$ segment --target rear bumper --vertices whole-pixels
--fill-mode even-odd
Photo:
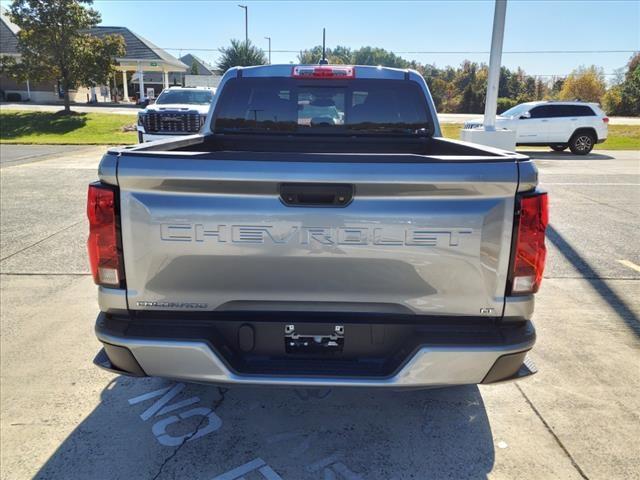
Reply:
[[[526,322],[516,325],[483,325],[486,332],[477,334],[478,341],[470,341],[470,334],[461,330],[460,324],[453,325],[449,331],[443,331],[441,323],[425,329],[424,325],[368,324],[345,324],[345,342],[350,341],[349,332],[357,332],[359,336],[370,327],[372,342],[381,341],[375,332],[386,332],[388,328],[392,337],[397,329],[418,340],[397,363],[389,362],[390,373],[385,375],[383,369],[369,371],[361,367],[364,357],[350,360],[327,357],[303,360],[294,356],[273,355],[273,360],[264,359],[269,356],[260,351],[256,363],[235,359],[231,343],[221,343],[201,333],[203,328],[225,329],[224,336],[237,326],[247,325],[246,321],[226,321],[224,326],[193,326],[193,322],[185,322],[185,328],[176,327],[176,323],[167,320],[147,319],[132,322],[100,313],[96,323],[96,336],[105,345],[94,361],[98,366],[117,373],[136,376],[156,376],[203,383],[287,386],[326,387],[330,386],[412,388],[501,382],[521,378],[535,373],[535,367],[526,360],[526,354],[535,344],[535,333],[532,323]],[[256,335],[270,336],[269,342],[280,344],[280,339],[269,328],[279,328],[279,325],[262,326],[255,323]],[[324,367],[334,361],[335,366],[314,370],[319,364]],[[351,343],[363,344],[361,339],[352,338]],[[478,324],[471,327],[477,332]],[[180,328],[180,334],[176,335],[176,328]],[[360,369],[353,369],[357,363]],[[398,352],[393,350],[395,358]]]

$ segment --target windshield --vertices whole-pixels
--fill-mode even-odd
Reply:
[[[527,104],[521,104],[513,107],[500,114],[502,116],[508,117],[512,117],[517,116],[533,108],[533,105]]]
[[[156,104],[209,104],[213,98],[213,92],[205,90],[200,91],[196,90],[164,90],[156,101]]]
[[[342,133],[352,135],[358,133],[382,133],[412,135],[424,135],[433,131],[428,112],[424,94],[417,83],[398,80],[375,80],[371,79],[339,80],[319,80],[276,78],[246,78],[231,80],[226,84],[216,107],[214,128],[215,132],[298,133]]]

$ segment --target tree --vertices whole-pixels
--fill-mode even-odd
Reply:
[[[348,47],[338,46],[333,49],[326,47],[325,54],[330,65],[331,64],[348,64],[352,63],[352,52]],[[318,64],[322,58],[322,46],[318,45],[310,49],[304,50],[299,53],[298,58],[299,63],[304,64]]]
[[[83,6],[92,4],[92,0],[14,0],[9,9],[10,20],[20,28],[18,35],[19,61],[4,59],[3,64],[5,72],[20,80],[40,81],[52,78],[60,80],[64,93],[64,114],[71,114],[69,91],[82,85],[93,86],[100,84],[107,84],[110,76],[114,70],[113,58],[124,55],[124,39],[119,35],[109,35],[99,38],[88,33],[88,29],[98,24],[102,18],[96,10]]]
[[[353,51],[351,64],[360,65],[379,65],[387,67],[406,68],[409,66],[409,62],[393,53],[382,48],[379,48],[366,46]]]
[[[559,78],[553,77],[552,81],[551,82],[551,89],[549,93],[550,98],[554,99],[558,99],[563,87],[565,82],[565,78]]]
[[[194,58],[190,71],[191,75],[199,75],[199,68],[197,63]]]
[[[636,53],[630,60],[627,66],[627,72],[625,73],[624,80],[620,85],[620,103],[617,114],[624,115],[640,115],[640,53]]]
[[[623,100],[622,90],[623,90],[621,85],[615,85],[610,88],[606,92],[602,99],[603,107],[606,113],[610,115],[618,115],[625,110]]]
[[[232,38],[230,47],[223,47],[219,49],[222,56],[217,62],[216,67],[221,75],[230,68],[237,66],[244,66],[263,65],[267,64],[267,58],[263,50],[253,45],[251,41],[245,42]]]
[[[605,93],[606,86],[602,69],[595,66],[591,66],[587,68],[580,67],[572,72],[566,79],[559,94],[560,99],[565,100],[573,100],[577,99],[589,102],[599,102]]]
[[[367,46],[352,50],[347,47],[337,45],[334,49],[326,48],[325,54],[329,64],[378,65],[389,67],[402,68],[407,68],[413,66],[410,62],[398,56],[393,53],[381,48]],[[301,51],[298,57],[299,63],[306,64],[318,64],[322,57],[322,46],[315,46],[313,48]],[[418,65],[414,63],[415,68]]]

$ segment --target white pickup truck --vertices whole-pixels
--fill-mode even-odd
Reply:
[[[182,87],[171,87],[163,90],[154,103],[149,105],[138,113],[137,129],[139,143],[188,135],[192,135],[199,132],[207,116],[210,106],[215,94],[215,88],[199,87],[186,88]]]
[[[527,376],[535,371],[525,357],[536,341],[532,318],[534,297],[543,277],[548,196],[537,188],[537,170],[530,159],[520,154],[442,138],[433,102],[424,80],[416,71],[362,66],[274,65],[231,69],[224,76],[201,134],[108,151],[99,167],[99,181],[88,187],[89,261],[100,293],[96,335],[103,345],[95,363],[119,374],[162,377],[218,384],[393,387],[408,388],[497,382]]]

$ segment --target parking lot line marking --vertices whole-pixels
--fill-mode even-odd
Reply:
[[[335,472],[339,474],[347,480],[363,480],[363,478],[359,475],[350,470],[348,467],[341,462],[337,462],[332,466]]]
[[[160,410],[157,414],[157,416],[161,416],[176,410],[199,402],[200,398],[196,396],[183,400],[172,405],[167,406]]]
[[[154,398],[158,396],[162,395],[171,389],[171,386],[164,388],[135,397],[128,400],[129,405],[134,405],[138,403],[142,402],[148,399]]]
[[[156,415],[158,411],[162,409],[165,405],[181,392],[185,387],[185,383],[176,384],[166,393],[157,401],[140,415],[140,418],[145,421]]]
[[[270,480],[283,480],[270,466],[266,465],[265,466],[259,469],[259,471],[263,476],[265,479]]]
[[[212,480],[237,480],[246,474],[266,465],[266,462],[260,458],[257,458],[231,470],[216,477]]]
[[[622,259],[618,259],[617,261],[621,264],[638,272],[640,272],[640,266],[628,260]]]
[[[307,466],[307,471],[312,472],[316,472],[327,466],[337,462],[341,456],[337,453],[333,453],[335,454],[330,455]]]

